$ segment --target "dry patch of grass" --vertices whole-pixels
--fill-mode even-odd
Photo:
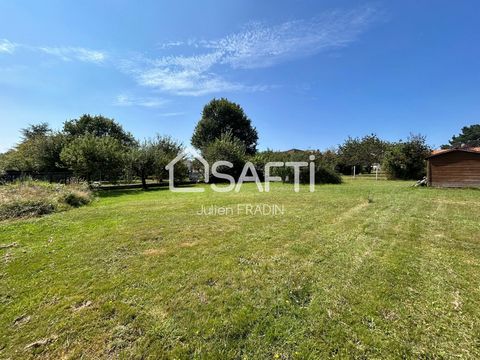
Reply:
[[[192,242],[184,242],[180,243],[180,245],[179,246],[184,248],[188,248],[196,246],[198,243],[194,241]]]
[[[155,256],[162,255],[166,253],[166,250],[164,249],[148,249],[143,252],[143,255],[148,256]]]
[[[32,181],[26,181],[0,186],[0,221],[15,218],[39,216],[88,204],[92,201],[93,197],[92,193],[86,184],[71,184],[67,185],[59,184],[52,184],[44,182]]]

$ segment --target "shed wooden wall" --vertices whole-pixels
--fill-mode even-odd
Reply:
[[[439,155],[428,159],[428,180],[430,185],[442,187],[480,187],[480,153],[459,152],[451,152]]]

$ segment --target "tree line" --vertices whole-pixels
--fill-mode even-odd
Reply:
[[[152,138],[141,140],[137,139],[113,119],[102,116],[85,114],[78,118],[66,121],[60,130],[52,130],[47,123],[31,125],[21,131],[21,142],[5,153],[0,155],[0,172],[14,170],[27,173],[58,172],[71,171],[77,177],[89,182],[97,181],[140,180],[144,188],[148,187],[148,178],[161,182],[168,176],[165,166],[184,149],[183,144],[171,137],[158,135]],[[222,98],[212,100],[203,108],[202,115],[193,132],[191,143],[209,163],[221,160],[230,161],[234,166],[230,168],[225,167],[218,171],[237,177],[246,162],[251,161],[259,171],[260,176],[265,163],[271,161],[308,161],[310,155],[315,155],[315,170],[317,183],[341,183],[340,174],[352,174],[353,168],[362,173],[370,173],[375,165],[381,165],[390,179],[419,179],[425,175],[425,158],[431,151],[424,136],[412,135],[404,141],[388,142],[373,134],[358,138],[349,137],[340,146],[324,151],[304,151],[300,150],[282,151],[258,151],[258,132],[240,105]],[[462,129],[462,134],[453,137],[448,146],[480,146],[480,124]],[[198,168],[201,164],[180,162],[175,169],[176,180],[184,180],[192,169]],[[292,181],[292,168],[275,168],[273,175],[281,177],[283,181]],[[300,178],[308,182],[308,176],[306,168]]]

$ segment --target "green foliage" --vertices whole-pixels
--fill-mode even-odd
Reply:
[[[480,124],[473,124],[475,125],[467,126],[463,127],[461,134],[451,137],[453,138],[449,141],[449,145],[443,145],[442,148],[463,147],[480,147]]]
[[[156,157],[156,153],[155,149],[151,141],[146,140],[138,146],[130,149],[127,154],[127,164],[128,168],[132,171],[134,175],[139,177],[141,179],[143,188],[146,189],[148,188],[146,180],[148,176],[152,175],[154,171],[155,167]]]
[[[19,143],[16,147],[6,152],[0,160],[1,167],[7,170],[29,171],[33,172],[52,171],[58,171],[64,169],[64,165],[61,161],[60,156],[61,151],[65,143],[65,138],[63,134],[50,132],[46,133],[37,132],[34,136],[31,130],[29,135],[24,137],[23,141]]]
[[[387,154],[386,154],[383,166],[389,179],[417,180],[423,178],[426,174],[426,162],[425,158],[431,153],[431,149],[426,143],[426,138],[421,135],[412,135],[404,142],[401,141],[393,145]]]
[[[334,170],[336,157],[333,152],[329,151],[324,153],[317,151],[305,151],[279,152],[268,150],[257,154],[251,159],[255,165],[258,172],[263,176],[263,170],[267,162],[310,162],[310,155],[315,155],[315,183],[320,184],[338,184],[342,183],[342,177]],[[281,167],[273,167],[271,170],[271,175],[281,177],[283,181],[293,183],[294,179],[294,171],[293,167],[287,166]],[[302,167],[300,170],[300,183],[307,184],[310,182],[310,172],[309,167]]]
[[[251,155],[255,153],[258,139],[258,135],[256,129],[252,126],[251,121],[246,115],[240,105],[229,101],[224,98],[211,100],[204,108],[202,113],[202,117],[197,124],[192,137],[192,145],[203,152],[210,143],[222,136],[222,134],[229,133],[234,137],[238,139],[244,144],[247,154]]]
[[[231,132],[229,132],[222,135],[206,146],[202,154],[210,165],[217,161],[228,161],[233,164],[233,168],[229,168],[225,166],[221,166],[217,169],[220,173],[232,175],[236,180],[241,173],[246,161],[246,150],[243,142],[233,136]]]
[[[50,134],[52,131],[48,123],[44,122],[41,122],[43,123],[29,125],[28,127],[21,130],[21,133],[24,140],[26,140],[34,138],[40,136],[44,137]]]
[[[156,177],[158,181],[162,181],[168,177],[168,172],[165,168],[168,163],[172,160],[183,150],[183,146],[178,142],[167,136],[159,136],[158,134],[156,138],[146,140],[136,147],[129,149],[127,156],[127,166],[133,173],[141,179],[143,188],[147,190],[148,186],[146,181],[148,177],[152,176]],[[176,180],[181,180],[185,179],[188,173],[188,169],[182,161],[175,165],[175,172]]]
[[[135,145],[136,141],[132,135],[124,130],[121,125],[114,120],[100,115],[93,116],[88,114],[84,114],[78,119],[69,120],[64,123],[63,132],[70,137],[78,137],[90,134],[96,137],[101,137],[108,136],[116,139],[126,146],[130,146]]]
[[[364,136],[363,138],[353,138],[349,137],[339,148],[339,161],[344,173],[348,173],[352,166],[356,166],[365,172],[370,173],[373,165],[376,163],[382,163],[385,155],[389,148],[389,143],[386,142],[380,139],[374,134]]]
[[[154,166],[154,175],[159,182],[168,178],[168,172],[165,167],[181,152],[183,151],[183,145],[169,136],[162,136],[158,135],[152,142],[156,155],[156,160]],[[175,169],[174,173],[176,181],[184,181],[188,174],[188,169],[186,163],[182,161],[175,164]]]
[[[318,164],[315,168],[315,183],[318,184],[341,184],[342,182],[342,178],[340,174],[329,168],[326,168]],[[309,182],[309,178],[304,174],[305,179],[302,183],[307,183]],[[302,182],[302,172],[300,178]],[[305,174],[306,170],[304,170]]]
[[[119,140],[109,136],[97,137],[92,134],[88,134],[75,138],[64,147],[61,153],[61,160],[74,170],[75,175],[90,182],[97,180],[105,180],[116,181],[121,175],[124,168],[125,160],[125,148]]]
[[[11,184],[0,186],[0,220],[4,220],[21,217],[30,217],[43,215],[59,211],[65,210],[71,207],[77,207],[88,204],[92,201],[93,197],[92,193],[85,184],[75,184],[67,185],[55,184],[33,181],[24,181]]]
[[[314,152],[314,154],[316,158],[316,163],[325,168],[328,169],[335,171],[337,168],[340,161],[340,158],[336,150],[337,149],[327,149],[326,151],[322,152],[318,151]]]
[[[167,178],[168,173],[165,167],[183,148],[181,144],[167,136],[158,136],[152,140],[148,140],[140,144],[114,120],[99,116],[84,115],[77,119],[65,122],[63,132],[53,132],[46,123],[31,125],[27,128],[22,130],[22,141],[14,148],[0,155],[0,175],[7,170],[14,170],[33,173],[42,172],[73,170],[75,175],[90,182],[96,180],[103,180],[116,181],[123,175],[134,175],[140,177],[146,189],[146,177],[154,176],[160,181]],[[176,180],[184,180],[188,173],[188,168],[184,162],[180,162],[176,167]]]

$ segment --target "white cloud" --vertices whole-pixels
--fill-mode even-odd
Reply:
[[[171,42],[162,43],[158,45],[158,48],[161,49],[165,49],[173,47],[176,47],[184,45],[184,42],[182,41],[169,41]]]
[[[164,117],[171,117],[180,116],[186,114],[183,112],[165,112],[167,113],[163,113],[159,114],[159,116]]]
[[[161,49],[179,48],[177,52],[187,49],[190,53],[173,56],[164,56],[157,58],[146,58],[140,55],[126,58],[113,58],[111,63],[119,69],[133,77],[139,85],[155,89],[167,94],[193,96],[236,91],[262,91],[273,87],[260,84],[248,84],[243,81],[229,79],[224,74],[231,74],[233,69],[245,70],[272,66],[296,58],[308,56],[330,49],[343,47],[356,40],[374,19],[376,10],[366,7],[349,11],[337,11],[324,14],[308,20],[289,21],[274,25],[268,25],[264,23],[251,23],[238,32],[230,34],[220,39],[204,40],[171,41],[157,46]],[[0,52],[12,54],[18,46],[29,51],[41,52],[65,61],[79,61],[97,64],[104,63],[108,57],[107,52],[79,47],[63,47],[33,46],[13,43],[4,38],[0,43]],[[116,104],[122,106],[133,106],[157,107],[163,105],[162,101],[155,98],[136,98],[120,95],[116,100]]]
[[[80,47],[37,47],[38,50],[50,55],[55,56],[65,61],[69,61],[76,60],[86,62],[96,63],[98,64],[104,62],[107,57],[106,53],[101,51],[93,50],[88,49]]]
[[[358,37],[372,21],[375,11],[369,7],[346,12],[335,11],[309,20],[288,21],[277,25],[269,26],[262,23],[251,23],[241,31],[216,40],[209,40],[165,43],[162,47],[186,45],[194,49],[203,49],[204,53],[191,55],[167,56],[156,59],[144,59],[125,62],[124,70],[133,75],[140,85],[157,89],[171,94],[196,96],[219,92],[236,91],[261,91],[270,87],[263,85],[249,85],[225,79],[221,74],[221,68],[248,69],[273,66],[281,62],[318,53],[325,50],[346,46]]]
[[[6,39],[0,39],[0,53],[3,53],[12,54],[15,50],[17,46],[17,44],[13,43]]]
[[[156,67],[140,73],[137,79],[140,85],[157,88],[163,91],[179,95],[186,95],[197,96],[220,91],[232,91],[241,90],[243,85],[232,83],[225,80],[219,76],[214,74],[198,71],[188,67],[183,67],[179,69],[174,69],[167,67]]]
[[[307,21],[303,20],[291,21],[272,26],[267,26],[261,23],[252,23],[242,32],[229,35],[222,39],[205,43],[206,47],[223,52],[223,63],[229,64],[234,68],[255,68],[271,66],[277,63],[291,59],[311,55],[327,49],[343,47],[355,40],[371,21],[374,11],[368,7],[364,9],[345,13],[333,12]]]
[[[33,46],[25,44],[20,44],[14,43],[6,39],[0,39],[0,53],[13,54],[17,48],[33,52],[40,52],[57,57],[65,61],[70,61],[74,60],[99,64],[104,62],[106,60],[107,56],[106,52],[79,47],[57,47],[37,46]]]
[[[120,106],[137,106],[153,108],[154,107],[161,107],[170,101],[165,99],[149,97],[136,97],[125,94],[119,94],[116,98],[113,105]]]

